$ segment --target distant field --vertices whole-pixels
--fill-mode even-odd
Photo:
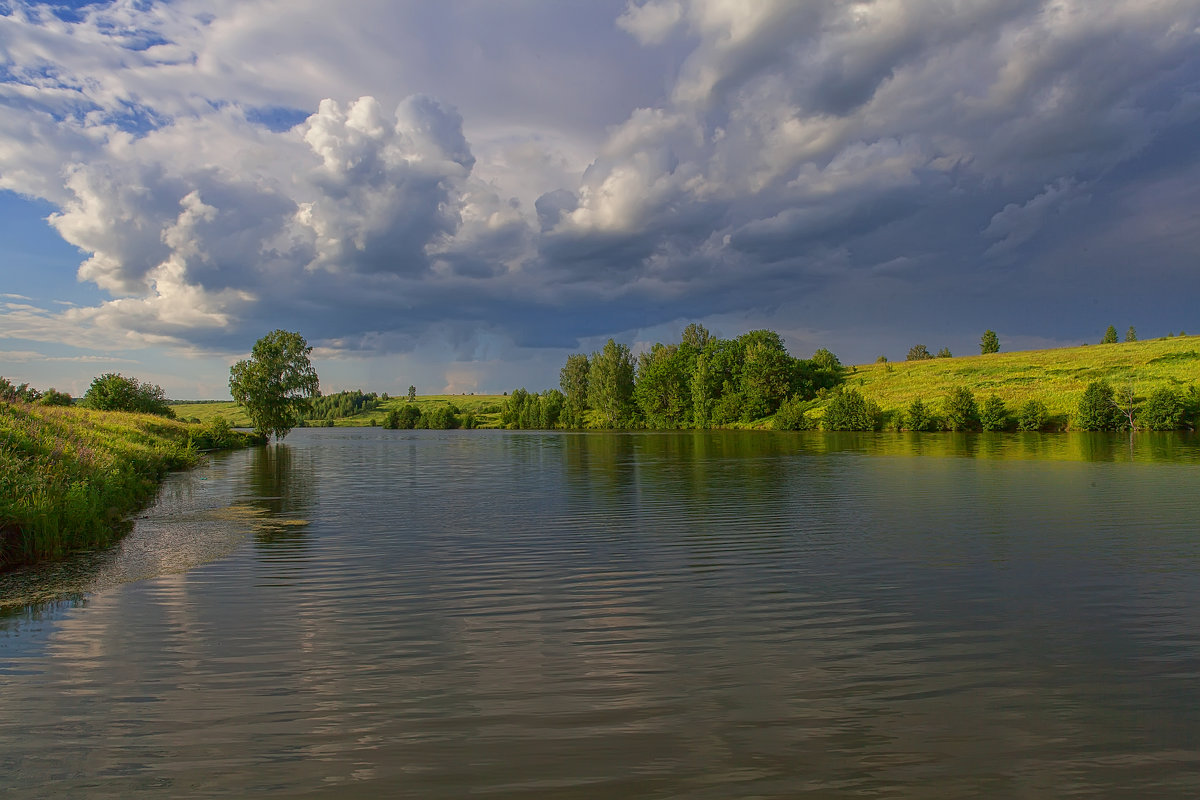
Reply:
[[[499,427],[500,410],[507,398],[503,395],[427,395],[417,397],[414,404],[423,411],[431,407],[452,403],[460,412],[475,411],[478,427]],[[231,401],[218,401],[214,402],[176,404],[171,407],[180,419],[187,420],[194,418],[206,423],[217,416],[223,417],[234,427],[247,427],[251,424],[245,410]],[[391,409],[398,409],[407,404],[406,397],[393,397],[381,404],[379,408],[335,421],[335,426],[370,426],[372,419],[380,426]]]
[[[1162,385],[1179,392],[1200,381],[1200,335],[1134,342],[1034,351],[1025,351],[922,361],[858,365],[847,376],[846,387],[858,389],[868,398],[878,403],[884,412],[904,410],[916,397],[936,405],[956,386],[970,387],[980,402],[993,393],[1000,397],[1012,411],[1031,398],[1044,401],[1054,422],[1062,426],[1075,411],[1081,396],[1089,382],[1104,379],[1117,388],[1131,385],[1140,400]]]

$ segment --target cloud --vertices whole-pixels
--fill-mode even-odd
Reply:
[[[881,0],[870,4],[670,0],[505,10],[453,2],[423,9],[368,2],[341,11],[316,2],[248,4],[189,0],[150,8],[128,2],[88,6],[66,20],[45,5],[18,3],[1,20],[0,187],[53,203],[51,225],[86,254],[77,276],[109,294],[102,304],[56,311],[21,306],[0,312],[0,335],[39,341],[95,340],[98,347],[163,345],[236,353],[272,326],[298,329],[331,352],[369,354],[429,349],[435,335],[454,358],[499,360],[528,348],[569,347],[580,340],[697,317],[770,317],[797,331],[836,331],[880,322],[917,329],[951,303],[929,299],[948,286],[1035,285],[1056,268],[1049,247],[1082,247],[1082,237],[1131,215],[1124,228],[1142,231],[1164,213],[1162,163],[1200,162],[1193,131],[1200,120],[1200,7],[1188,0],[1116,0],[1107,4],[998,0],[951,6],[931,0]],[[1161,274],[1188,282],[1188,237],[1160,250]],[[962,290],[963,324],[973,324],[982,298]],[[1121,208],[1117,197],[1139,197],[1137,209]]]

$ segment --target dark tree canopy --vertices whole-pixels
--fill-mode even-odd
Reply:
[[[1114,343],[1118,343],[1117,332],[1115,326],[1109,325],[1101,342],[1103,344]]]
[[[1125,342],[1134,342],[1138,341],[1138,339],[1135,327],[1131,325],[1128,329],[1125,338]]]
[[[989,354],[998,352],[1000,348],[1000,344],[997,334],[990,329],[985,331],[981,339],[980,348],[981,346],[981,354]]]
[[[1080,400],[1077,413],[1077,424],[1080,429],[1090,431],[1119,430],[1122,426],[1122,415],[1117,407],[1113,387],[1107,381],[1097,381],[1089,384]]]
[[[908,352],[906,358],[907,361],[928,360],[933,358],[933,356],[924,344],[915,344]]]
[[[276,330],[258,340],[252,350],[250,359],[238,362],[231,368],[230,391],[235,401],[246,408],[256,432],[262,435],[282,438],[301,422],[309,406],[309,399],[319,395],[319,378],[308,357],[312,349],[299,333]]]

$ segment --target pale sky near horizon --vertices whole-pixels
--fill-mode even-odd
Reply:
[[[1005,351],[1096,342],[1109,324],[1150,337],[1200,326],[1200,0],[879,0],[875,2],[687,0],[349,2],[197,0],[42,3],[0,0],[0,376],[82,394],[93,376],[111,370],[157,383],[179,399],[227,397],[228,366],[274,327],[300,331],[312,345],[324,390],[488,392],[555,387],[566,354],[597,349],[611,336],[640,350],[698,320],[723,337],[762,327],[778,330],[797,357],[827,346],[848,363],[902,357],[912,343],[974,355],[984,328],[997,330]]]

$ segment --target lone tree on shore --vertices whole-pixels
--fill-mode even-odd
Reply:
[[[1117,332],[1115,326],[1109,325],[1101,342],[1103,344],[1114,343],[1118,343]]]
[[[252,350],[250,359],[238,362],[230,370],[230,391],[235,401],[246,408],[256,432],[267,437],[274,436],[279,440],[300,423],[312,397],[319,396],[319,378],[309,359],[312,349],[299,333],[276,330],[258,340]]]
[[[987,329],[984,333],[981,339],[981,354],[989,354],[998,352],[1000,347],[999,339],[994,331]]]

